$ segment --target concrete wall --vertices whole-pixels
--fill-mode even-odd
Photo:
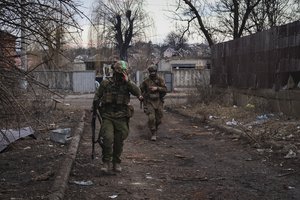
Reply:
[[[265,89],[253,90],[249,89],[249,90],[229,88],[230,89],[213,87],[214,92],[223,93],[223,102],[229,105],[245,106],[250,103],[260,110],[267,112],[281,113],[281,112],[291,116],[300,117],[300,91],[296,90],[282,90],[277,92],[272,89]]]

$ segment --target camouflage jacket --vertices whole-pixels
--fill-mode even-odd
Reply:
[[[117,118],[128,117],[129,113],[128,109],[128,105],[130,101],[130,94],[139,97],[141,94],[139,87],[135,85],[132,81],[122,82],[117,82],[112,78],[108,78],[110,79],[103,80],[97,90],[94,97],[94,106],[99,106],[100,113],[103,118]]]
[[[167,90],[167,88],[165,84],[165,82],[161,77],[157,76],[154,78],[150,78],[150,77],[144,80],[140,86],[141,91],[144,98],[144,100],[146,104],[149,103],[154,104],[163,103],[163,99],[166,94]],[[157,87],[157,90],[155,91],[151,91],[150,87]]]

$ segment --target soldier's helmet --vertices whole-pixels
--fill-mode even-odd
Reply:
[[[119,73],[123,74],[123,73],[127,74],[128,70],[128,63],[126,61],[120,60],[118,61],[114,64],[112,68],[113,68],[113,71]]]
[[[157,66],[155,65],[150,65],[148,68],[148,70],[150,73],[153,72],[157,72]]]

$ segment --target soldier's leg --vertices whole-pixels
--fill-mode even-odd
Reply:
[[[152,106],[148,106],[148,114],[147,112],[148,118],[148,126],[151,132],[156,131],[156,123],[155,110]]]
[[[156,128],[158,128],[158,127],[161,123],[163,116],[163,109],[161,108],[157,108],[159,109],[156,109],[155,115],[156,121],[155,119],[156,123]]]
[[[102,160],[104,163],[109,162],[111,161],[113,149],[112,150],[112,146],[114,138],[114,130],[113,123],[111,120],[104,118],[103,118],[100,131],[100,137],[102,137],[102,140],[103,142],[101,146],[102,148]]]
[[[114,169],[115,167],[115,166],[121,163],[121,155],[123,150],[124,140],[128,137],[129,129],[128,119],[127,118],[124,118],[120,119],[114,120],[114,135],[113,154],[113,159]],[[120,171],[119,169],[118,171]]]
[[[156,112],[154,108],[152,106],[150,112],[149,110],[148,119],[148,126],[150,130],[151,134],[151,138],[149,138],[153,141],[156,141],[157,133],[156,118],[156,114],[155,114]]]

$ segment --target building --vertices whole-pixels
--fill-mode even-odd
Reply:
[[[16,62],[18,58],[18,57],[16,53],[16,36],[13,35],[7,32],[1,31],[0,32],[0,62],[1,68],[7,68],[12,66],[16,66]]]

